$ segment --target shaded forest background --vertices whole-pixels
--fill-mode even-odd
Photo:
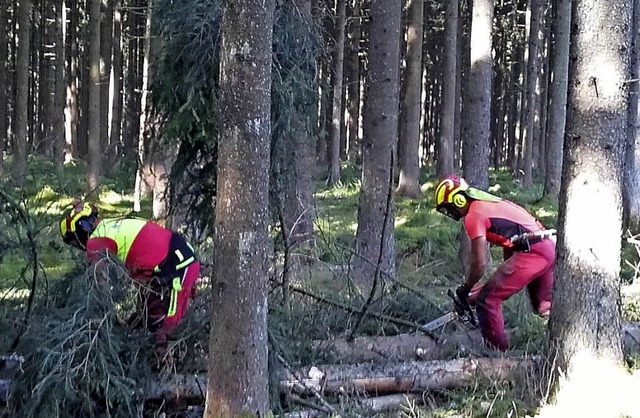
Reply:
[[[637,269],[637,249],[623,239],[636,237],[640,210],[638,195],[638,0],[626,6],[610,3],[618,24],[625,28],[622,55],[607,69],[623,68],[617,117],[581,117],[575,98],[579,79],[596,99],[613,97],[605,76],[584,82],[579,66],[576,31],[570,54],[571,0],[460,1],[412,0],[390,5],[383,0],[285,0],[274,4],[271,64],[268,211],[269,346],[271,371],[332,361],[335,353],[314,347],[313,342],[330,338],[403,334],[449,309],[445,291],[464,275],[465,249],[458,225],[434,213],[430,194],[438,175],[460,172],[475,186],[523,204],[548,227],[560,227],[574,214],[592,208],[597,219],[621,219],[599,243],[620,250],[599,259],[613,275],[594,273],[593,288],[582,289],[614,304],[624,300],[623,320],[637,319],[633,296],[619,297],[620,285],[634,285]],[[211,297],[209,286],[216,272],[213,253],[222,124],[234,109],[221,109],[221,94],[241,94],[222,90],[223,74],[222,21],[226,3],[220,0],[123,0],[49,1],[13,0],[0,6],[0,88],[2,239],[0,245],[3,314],[1,351],[27,354],[28,362],[12,408],[30,416],[52,416],[53,411],[130,416],[168,408],[143,401],[139,384],[154,372],[144,365],[146,334],[131,335],[116,324],[132,308],[130,284],[115,265],[113,277],[124,289],[102,302],[84,275],[83,258],[62,247],[56,235],[59,212],[75,196],[95,201],[105,216],[143,215],[189,235],[204,261],[202,292],[187,323],[172,347],[178,360],[175,374],[205,371]],[[535,411],[539,404],[504,382],[492,382],[464,392],[432,391],[420,401],[428,407],[405,414],[450,413],[503,416],[518,410]],[[516,351],[538,354],[546,351],[547,325],[526,315],[526,300],[516,297],[507,305],[506,314]],[[589,190],[593,197],[614,189],[610,207],[589,201],[567,215],[571,181],[580,178],[580,162],[607,186]],[[82,351],[95,321],[110,325],[101,329],[98,349]],[[298,403],[271,393],[271,409],[289,413]],[[579,137],[601,140],[589,155],[580,154]],[[357,395],[343,399],[342,410],[360,410]],[[251,193],[248,179],[239,179],[236,194]],[[565,167],[564,198],[561,192],[564,151],[573,150]],[[456,347],[445,358],[466,356],[468,347]],[[612,123],[598,132],[588,122],[603,121]],[[560,234],[562,249],[576,236]],[[236,54],[252,67],[255,56]],[[613,37],[592,49],[606,51]],[[607,333],[604,346],[620,344]],[[573,17],[579,16],[581,2],[574,1]],[[55,364],[74,365],[61,372]],[[620,317],[614,317],[612,329],[620,326]],[[494,252],[491,269],[501,257]],[[114,391],[103,400],[105,387]],[[571,331],[570,324],[555,329]]]

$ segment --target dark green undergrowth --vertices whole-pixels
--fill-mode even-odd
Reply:
[[[119,322],[127,305],[115,302],[115,314],[96,301],[97,318],[73,304],[93,296],[75,280],[84,277],[82,285],[91,284],[80,272],[86,264],[81,253],[61,244],[58,234],[58,223],[62,208],[74,197],[82,197],[84,184],[83,164],[68,165],[60,175],[47,163],[34,159],[27,186],[19,190],[1,186],[4,197],[0,221],[0,352],[8,352],[17,340],[16,350],[29,358],[32,365],[22,376],[16,400],[24,416],[64,416],[93,408],[100,413],[125,416],[140,403],[141,382],[147,377],[149,336],[127,334]],[[271,284],[269,326],[271,353],[280,355],[292,367],[333,362],[336,358],[330,351],[317,349],[313,342],[337,337],[392,335],[415,331],[390,319],[420,324],[433,319],[452,307],[445,291],[460,284],[463,268],[458,259],[458,244],[462,226],[434,211],[432,194],[436,179],[427,169],[421,181],[424,198],[415,200],[397,198],[395,223],[397,277],[381,277],[381,293],[367,309],[380,316],[359,318],[366,298],[350,280],[348,267],[356,231],[359,190],[359,171],[350,165],[343,173],[342,182],[329,189],[318,179],[316,195],[316,246],[293,249],[296,266],[288,278],[292,289],[289,306],[283,306],[281,254],[276,254]],[[524,395],[522,385],[481,382],[473,387],[425,394],[426,406],[415,405],[402,412],[408,417],[487,416],[522,416],[535,409],[535,403]],[[208,342],[208,287],[204,285],[172,347],[179,359],[177,372],[201,371],[205,368]],[[546,324],[532,314],[526,294],[522,291],[504,304],[505,321],[515,350],[531,353],[541,353],[546,337]],[[490,175],[490,192],[525,206],[548,227],[556,227],[557,201],[543,196],[541,184],[525,189],[506,171],[496,171]],[[101,184],[99,208],[105,216],[121,216],[131,212],[133,184],[130,170],[123,167]],[[623,278],[628,284],[635,279],[638,251],[632,245],[624,245]],[[66,342],[59,331],[66,327],[81,348],[94,343],[96,351],[73,351],[73,357],[64,349]],[[625,304],[625,318],[640,318],[640,304]],[[501,254],[494,248],[489,273],[499,265]],[[150,216],[151,202],[144,199],[142,216]],[[273,397],[274,412],[284,412],[279,398]],[[271,367],[275,371],[285,367],[274,357]],[[70,377],[60,371],[64,369],[80,372]],[[124,286],[129,292],[121,296],[131,298],[131,286]],[[21,211],[30,215],[28,222],[21,218]],[[35,247],[38,259],[29,256]],[[35,401],[28,405],[26,399],[31,396]],[[209,247],[200,249],[208,255]],[[529,395],[536,388],[526,388]]]

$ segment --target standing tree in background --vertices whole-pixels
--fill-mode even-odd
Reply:
[[[554,0],[553,9],[552,34],[554,41],[552,50],[551,81],[550,85],[546,143],[547,165],[545,174],[544,193],[548,195],[557,196],[560,190],[560,186],[562,166],[563,144],[566,114],[570,36],[571,14],[571,0]]]
[[[558,218],[559,234],[555,284],[549,336],[548,358],[552,359],[556,407],[573,415],[580,410],[588,411],[589,416],[619,416],[623,402],[621,382],[623,363],[620,310],[620,279],[622,224],[622,192],[627,135],[628,79],[630,68],[630,56],[632,2],[625,0],[573,0],[567,121],[565,139],[563,169]],[[597,225],[593,224],[593,214],[597,214]]]
[[[629,129],[628,135],[629,139],[625,172],[625,226],[634,234],[640,233],[640,190],[640,107],[639,103],[640,89],[640,49],[640,0],[634,0],[633,23],[633,29],[631,73],[629,78],[636,81],[630,84]]]
[[[463,82],[463,94],[462,127],[464,140],[463,147],[463,169],[466,180],[474,187],[485,189],[489,186],[488,172],[490,160],[489,155],[490,143],[492,84],[492,48],[493,0],[473,0],[472,19],[470,45],[470,68]]]
[[[16,186],[24,186],[26,181],[27,169],[28,131],[28,114],[29,80],[30,36],[30,18],[32,6],[32,0],[21,0],[18,5],[17,16],[18,24],[17,39],[16,66],[15,110],[14,115],[13,155],[12,180]]]
[[[207,396],[204,417],[209,418],[230,418],[245,414],[252,416],[266,416],[269,409],[267,332],[268,258],[269,251],[268,214],[271,76],[273,27],[275,1],[226,0],[223,4],[223,14],[221,26],[220,101],[220,129],[217,192],[215,220],[210,340]]]
[[[7,5],[3,3],[0,7],[0,86],[5,86],[8,73],[7,59],[6,59],[8,51],[8,38],[7,34],[8,22],[8,16]],[[6,89],[2,88],[0,91],[0,174],[3,170],[3,163],[6,141],[8,125],[7,104],[8,95]]]
[[[457,81],[457,65],[458,43],[457,41],[459,0],[448,0],[446,4],[446,11],[444,41],[443,85],[442,88],[442,109],[440,134],[438,137],[438,152],[436,164],[436,172],[439,177],[442,177],[453,172],[454,168],[454,145],[455,137],[456,101],[457,93],[456,89]]]
[[[346,20],[346,0],[337,0],[336,5],[336,10],[334,22],[334,36],[332,41],[331,78],[332,97],[331,112],[331,120],[329,126],[328,140],[329,166],[327,184],[331,186],[340,181],[340,142],[343,111],[343,82]]]
[[[474,187],[484,189],[488,188],[489,180],[492,92],[492,32],[494,5],[492,0],[473,0],[472,9],[472,19],[470,39],[470,67],[463,81],[462,131],[463,145],[462,161],[464,178]],[[462,224],[460,236],[459,258],[466,271],[469,267],[469,255],[471,244]]]
[[[540,78],[540,52],[541,48],[540,41],[540,33],[543,28],[542,22],[544,2],[543,0],[530,0],[530,22],[528,38],[528,56],[526,70],[526,92],[525,115],[524,138],[524,153],[522,162],[523,178],[523,186],[532,186],[533,182],[534,143],[537,139],[535,135],[536,116],[539,108],[539,93],[537,90],[538,82]]]
[[[101,0],[89,0],[89,46],[88,63],[89,67],[88,100],[88,156],[87,179],[87,198],[92,199],[97,199],[99,192],[98,188],[100,183],[102,156],[100,120],[101,122],[100,105],[100,84],[101,80],[100,71],[101,58],[100,53],[100,33],[101,11]]]
[[[356,235],[356,256],[354,262],[354,276],[359,283],[372,283],[377,271],[395,274],[394,217],[395,212],[390,191],[393,187],[392,168],[392,160],[397,140],[399,96],[398,82],[400,50],[400,21],[401,11],[400,2],[389,2],[385,0],[372,0],[370,7],[369,67],[367,72],[364,99],[362,153],[363,151],[362,178],[357,221],[358,225]]]
[[[405,60],[406,64],[403,80],[402,91],[402,99],[400,115],[400,135],[398,139],[398,158],[399,178],[396,193],[401,196],[415,199],[419,199],[422,194],[419,182],[420,178],[420,165],[419,156],[421,105],[422,82],[423,14],[424,5],[423,0],[410,0],[408,4],[407,19],[407,36]]]

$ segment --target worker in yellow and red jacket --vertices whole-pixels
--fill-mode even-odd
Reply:
[[[60,225],[60,231],[64,242],[85,251],[90,262],[95,263],[108,254],[116,257],[124,263],[124,267],[133,279],[145,284],[143,295],[145,302],[144,312],[139,312],[137,316],[146,322],[146,326],[155,335],[157,355],[163,355],[167,346],[167,337],[175,329],[182,319],[187,308],[189,299],[193,298],[195,291],[195,284],[199,275],[200,265],[190,244],[181,235],[153,222],[138,218],[100,219],[97,208],[93,204],[74,201],[70,210],[65,213]]]
[[[549,234],[555,230],[545,230],[544,226],[524,208],[510,201],[469,186],[463,178],[453,175],[448,175],[441,180],[435,190],[436,210],[457,221],[462,219],[466,233],[471,241],[471,256],[468,274],[462,285],[457,288],[456,293],[461,302],[466,303],[477,297],[475,304],[480,328],[485,341],[491,346],[500,350],[509,349],[509,340],[505,331],[502,310],[502,302],[526,287],[534,312],[545,319],[550,314],[553,282],[553,270],[556,254],[555,241]],[[487,244],[503,247],[504,261],[480,289],[474,287],[483,276],[488,265]],[[528,238],[516,241],[514,238],[523,236]]]

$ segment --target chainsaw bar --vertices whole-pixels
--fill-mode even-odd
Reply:
[[[459,320],[463,322],[472,324],[474,326],[478,325],[473,311],[470,307],[466,306],[460,302],[453,292],[449,288],[447,294],[452,300],[454,305],[453,309],[449,312],[419,327],[419,330],[428,334],[437,329],[442,327],[455,320]]]
[[[418,330],[428,333],[433,331],[444,326],[452,321],[458,319],[458,314],[453,311],[448,313],[421,326]]]

